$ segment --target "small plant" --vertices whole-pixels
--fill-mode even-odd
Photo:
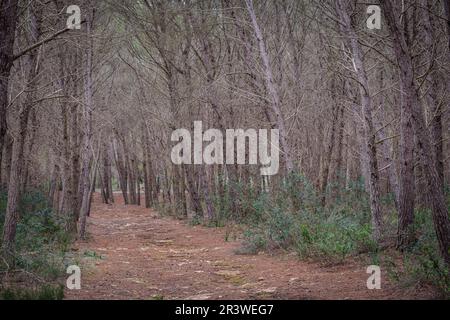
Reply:
[[[103,259],[103,256],[100,255],[94,251],[89,250],[85,250],[83,254],[86,257],[96,259]]]
[[[450,271],[447,264],[443,260],[440,255],[438,249],[438,245],[434,230],[430,213],[426,210],[417,210],[416,215],[414,230],[416,230],[416,236],[417,240],[414,244],[408,251],[404,253],[403,260],[403,268],[399,273],[398,278],[400,282],[412,285],[429,284],[436,288],[446,299],[450,298]]]
[[[263,193],[254,200],[252,215],[247,218],[248,230],[244,233],[245,241],[243,247],[238,251],[254,253],[262,249],[295,249],[301,258],[313,258],[330,263],[339,263],[349,256],[364,253],[371,254],[377,252],[377,245],[373,240],[371,234],[369,209],[364,197],[357,198],[351,190],[341,191],[339,200],[334,205],[322,208],[311,184],[302,175],[292,175],[284,185],[280,196],[273,198],[268,193]],[[292,199],[292,206],[288,205],[287,199]],[[357,208],[360,212],[356,212],[353,208]],[[357,183],[358,189],[362,185]],[[298,194],[294,194],[297,187]]]
[[[17,288],[15,289],[11,288],[7,288],[0,292],[0,298],[3,300],[62,300],[64,297],[64,287],[61,285],[47,285],[49,284],[36,288]]]
[[[19,209],[21,218],[17,226],[16,237],[15,268],[19,271],[17,275],[21,281],[32,285],[26,288],[18,287],[12,287],[3,283],[0,289],[0,297],[4,299],[43,299],[50,300],[63,298],[63,289],[58,283],[65,270],[65,254],[72,240],[64,228],[64,221],[51,210],[43,193],[33,190],[21,197]],[[6,194],[0,192],[0,230],[4,222]],[[6,270],[7,266],[0,262],[0,269]]]
[[[252,230],[248,230],[244,232],[244,237],[245,241],[243,246],[235,251],[235,254],[244,254],[242,255],[249,254],[255,254],[259,251],[267,247],[267,240],[265,235],[259,230],[254,229]]]
[[[202,224],[202,220],[201,216],[197,215],[194,215],[192,219],[189,222],[190,225],[193,226],[197,226]]]

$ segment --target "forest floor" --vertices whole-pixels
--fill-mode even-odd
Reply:
[[[211,228],[200,226],[191,226],[188,222],[167,217],[160,217],[157,213],[139,206],[125,206],[119,197],[114,205],[103,205],[96,193],[87,229],[89,233],[87,241],[79,241],[74,244],[72,255],[80,257],[81,271],[81,290],[66,290],[65,295],[66,299],[410,299],[431,298],[430,293],[411,289],[403,289],[389,282],[386,274],[382,273],[382,290],[368,290],[366,286],[368,275],[366,271],[367,266],[362,261],[351,259],[342,264],[331,266],[324,266],[317,263],[300,261],[297,256],[287,253],[244,255],[235,255],[235,250],[241,246],[240,241],[234,240],[225,241],[226,228]]]

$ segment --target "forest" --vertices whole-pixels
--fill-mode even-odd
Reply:
[[[166,299],[282,299],[449,299],[450,295],[450,1],[446,0],[249,0],[0,0],[0,299]]]

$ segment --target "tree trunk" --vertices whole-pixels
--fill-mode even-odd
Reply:
[[[362,51],[358,42],[358,38],[352,25],[350,17],[347,10],[347,2],[344,0],[338,0],[336,6],[338,15],[342,23],[341,27],[343,32],[347,38],[352,51],[354,63],[354,68],[358,78],[364,123],[364,142],[366,145],[366,157],[369,176],[369,190],[372,219],[373,237],[379,242],[382,238],[383,224],[381,212],[377,155],[375,136],[375,132],[372,115],[373,109],[373,105],[372,98],[370,94],[368,78],[365,70]]]
[[[332,107],[333,113],[331,128],[331,132],[330,139],[326,148],[321,174],[321,180],[320,178],[321,184],[320,188],[321,196],[321,205],[324,206],[326,205],[326,199],[329,173],[333,151],[336,132],[337,125],[338,121],[338,107]],[[335,88],[334,84],[334,80],[331,88],[333,97]]]
[[[28,122],[29,115],[34,103],[37,84],[37,77],[39,70],[39,56],[37,50],[33,50],[28,57],[27,91],[24,103],[21,106],[19,114],[19,130],[17,138],[13,141],[13,146],[10,177],[8,189],[8,198],[4,224],[3,231],[3,239],[2,246],[3,252],[7,260],[12,264],[14,261],[14,246],[17,224],[19,217],[18,206],[20,198],[20,184],[23,172],[24,160],[24,149],[27,136]],[[42,7],[39,3],[34,6],[30,6],[30,25],[31,41],[37,41],[41,35]]]
[[[281,109],[280,98],[273,79],[272,70],[262,32],[257,21],[253,4],[253,0],[245,0],[248,13],[249,13],[259,47],[260,59],[261,57],[264,67],[266,85],[270,96],[272,112],[275,118],[276,123],[276,127],[279,131],[279,135],[282,157],[285,163],[286,173],[290,174],[294,168],[291,156],[290,148],[287,142],[287,134],[285,122]]]
[[[13,62],[13,50],[15,38],[15,32],[18,15],[18,0],[2,0],[0,3],[0,186],[2,183],[2,176],[1,167],[3,155],[3,151],[7,132],[7,116],[8,92],[10,72]]]
[[[6,184],[5,186],[5,190],[7,191],[9,182],[10,181],[11,165],[12,158],[13,142],[13,138],[9,135],[11,134],[7,134],[5,138],[4,157],[5,168],[4,173],[5,180],[4,180]]]
[[[381,94],[380,103],[381,104],[378,118],[378,138],[382,143],[381,148],[384,160],[384,166],[386,166],[386,170],[391,191],[394,195],[394,200],[396,208],[400,213],[399,206],[399,193],[400,195],[398,176],[396,168],[396,162],[391,155],[393,147],[392,144],[392,139],[387,136],[386,123],[385,115],[387,111],[385,104],[385,100],[383,94]],[[382,91],[384,86],[384,74],[383,70],[380,70],[380,86],[379,90]]]
[[[87,46],[85,50],[85,70],[86,74],[84,86],[85,95],[83,113],[83,120],[84,136],[82,158],[82,172],[81,176],[82,190],[82,202],[80,212],[80,220],[79,235],[81,239],[85,239],[86,223],[91,198],[90,171],[90,163],[92,158],[91,147],[92,134],[93,108],[93,79],[92,75],[93,69],[93,40],[92,36],[93,16],[93,11],[92,4],[89,0],[89,7],[88,20],[86,24],[86,34]]]
[[[449,53],[450,51],[450,1],[446,0],[443,0],[444,10],[446,15],[447,23],[447,31],[448,41]]]
[[[113,198],[111,182],[112,170],[112,166],[111,162],[109,146],[107,142],[103,142],[103,152],[102,156],[103,160],[103,173],[102,177],[103,185],[105,196],[105,203],[109,204],[113,203]]]
[[[405,98],[405,116],[410,117],[412,125],[416,134],[418,141],[420,157],[422,162],[427,185],[426,193],[429,201],[432,207],[433,220],[441,255],[446,263],[450,265],[450,258],[449,254],[450,246],[450,222],[441,180],[436,165],[433,145],[427,128],[425,122],[422,109],[419,103],[419,95],[415,86],[413,65],[410,53],[404,34],[398,26],[393,4],[391,0],[382,0],[381,3],[383,7],[386,21],[392,33],[394,49],[397,59],[400,72],[400,79]]]
[[[122,193],[124,201],[124,204],[129,204],[128,193],[128,175],[127,170],[126,163],[124,160],[124,158],[120,149],[120,142],[121,138],[119,136],[117,132],[116,131],[116,135],[117,139],[116,138],[117,146],[114,142],[113,144],[114,150],[114,156],[115,162],[119,177],[119,183]]]
[[[428,107],[430,121],[429,122],[429,126],[434,145],[436,163],[436,167],[440,178],[444,182],[444,168],[443,141],[442,118],[442,111],[437,97],[438,85],[435,68],[433,66],[434,60],[433,62],[434,53],[426,50],[425,55],[425,68],[424,72],[428,72],[426,79],[428,86],[427,93],[425,97]],[[424,44],[425,48],[432,50],[434,47],[434,43],[437,43],[437,39],[434,39],[433,28],[430,19],[428,8],[428,0],[421,0],[422,9],[419,11],[422,18],[423,26]]]
[[[185,165],[184,168],[187,180],[188,189],[190,194],[192,207],[195,216],[199,217],[203,216],[203,209],[202,209],[200,197],[194,179],[194,174],[193,170],[189,170],[190,168],[193,169],[195,168],[192,166],[188,167],[188,165]]]

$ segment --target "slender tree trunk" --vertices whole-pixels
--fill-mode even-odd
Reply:
[[[188,215],[188,211],[187,202],[185,190],[186,190],[185,171],[183,167],[179,167],[180,173],[180,188],[182,207],[182,216],[186,219]]]
[[[55,163],[53,167],[53,168],[49,183],[49,189],[47,199],[48,197],[48,202],[50,207],[54,207],[55,194],[57,186],[57,184],[59,173],[59,168],[57,164]]]
[[[188,189],[191,197],[192,210],[194,211],[194,215],[199,216],[203,216],[203,209],[202,209],[200,197],[194,179],[194,174],[187,165],[185,165],[184,168],[187,180]],[[192,165],[191,169],[193,169]]]
[[[90,216],[91,210],[91,206],[93,198],[94,192],[95,194],[95,189],[98,175],[98,171],[100,163],[100,157],[99,159],[100,154],[100,150],[97,152],[99,152],[96,160],[94,161],[93,166],[92,165],[94,171],[93,172],[91,180],[91,184],[89,190],[89,198],[88,211],[87,216]]]
[[[339,122],[337,142],[336,168],[335,169],[335,179],[337,183],[338,193],[342,184],[343,178],[343,170],[342,170],[344,142],[345,120],[345,110],[343,106],[339,106]]]
[[[108,147],[107,152],[109,160],[109,165],[107,169],[107,177],[108,175],[107,182],[107,189],[110,201],[112,202],[110,203],[114,203],[115,199],[114,198],[113,187],[112,176],[113,178],[112,171],[112,150],[111,145],[112,144],[108,143]]]
[[[72,201],[71,207],[74,211],[74,222],[78,221],[81,204],[81,195],[79,190],[81,173],[80,152],[81,147],[80,144],[79,117],[78,104],[73,102],[70,109],[71,111],[71,120],[72,125],[71,136],[71,141],[72,145],[71,150],[71,171],[72,179],[71,177],[72,188],[73,192],[71,201]],[[76,82],[74,84],[73,94],[76,95],[78,94],[77,90],[78,86]],[[75,66],[80,57],[80,56],[77,51],[75,62]]]
[[[6,190],[7,192],[9,181],[10,181],[11,165],[12,159],[13,141],[12,137],[8,134],[7,134],[5,139],[4,156],[5,170],[4,174],[6,186]]]
[[[442,117],[442,111],[437,98],[438,84],[436,73],[433,66],[434,61],[432,61],[434,54],[428,50],[425,54],[425,63],[426,68],[431,68],[431,70],[425,70],[428,74],[425,81],[428,83],[428,90],[425,98],[428,105],[430,118],[429,125],[434,145],[436,163],[436,167],[441,180],[444,181],[444,169],[443,140]],[[421,0],[422,9],[419,11],[422,18],[424,44],[425,48],[432,49],[437,41],[437,39],[433,39],[433,30],[428,9],[428,0]]]
[[[114,149],[114,154],[115,162],[119,177],[119,183],[122,193],[124,201],[124,204],[129,204],[128,191],[128,175],[126,167],[126,164],[122,155],[122,152],[118,149],[120,149],[120,138],[117,132],[116,134],[117,140],[117,145],[113,143]]]
[[[93,40],[92,36],[93,16],[93,12],[92,3],[89,3],[90,6],[88,15],[89,15],[86,25],[86,32],[87,46],[85,50],[85,70],[86,74],[85,79],[85,98],[83,112],[83,119],[84,135],[82,159],[82,172],[81,176],[82,190],[82,203],[80,211],[80,220],[79,235],[81,239],[85,239],[86,223],[91,198],[90,181],[90,164],[92,157],[92,153],[90,148],[92,139],[93,103],[93,79],[92,75],[93,69]]]
[[[7,116],[8,92],[10,72],[13,62],[13,50],[15,38],[15,32],[18,13],[18,0],[2,0],[0,3],[0,186],[2,183],[2,176],[1,167],[3,155],[3,151],[7,132]]]
[[[146,154],[146,150],[144,150],[143,172],[144,188],[144,194],[145,198],[144,199],[146,208],[150,208],[152,205],[152,191],[150,185],[149,176],[148,163],[148,159]]]
[[[290,148],[287,142],[287,134],[285,120],[282,113],[279,95],[274,82],[270,62],[263,35],[258,23],[257,20],[253,4],[253,0],[245,0],[248,13],[249,13],[259,47],[260,56],[264,66],[265,77],[267,89],[268,89],[271,101],[271,109],[276,121],[276,127],[279,131],[279,134],[282,157],[284,160],[287,174],[290,174],[294,168],[291,156]]]
[[[205,166],[201,166],[200,168],[199,177],[199,181],[200,187],[202,190],[206,206],[206,218],[210,221],[214,219],[215,215],[214,209],[211,197],[211,195],[207,180],[206,174],[206,170]]]
[[[130,204],[136,205],[135,204],[137,203],[136,186],[136,180],[134,168],[134,155],[129,153],[129,149],[124,142],[124,151],[125,161],[127,169],[128,175],[128,186],[129,198]]]
[[[448,39],[449,55],[450,53],[450,2],[447,0],[442,0],[447,21],[447,33]]]
[[[333,109],[333,115],[331,127],[331,133],[329,142],[326,148],[321,174],[322,174],[320,181],[321,181],[320,192],[321,190],[321,205],[324,206],[326,205],[326,199],[329,173],[334,146],[336,131],[338,120],[338,111],[335,106]],[[334,91],[334,86],[333,84],[331,90]]]
[[[102,173],[100,178],[102,187],[102,193],[103,199],[105,204],[111,204],[112,202],[112,194],[110,193],[111,175],[111,161],[107,142],[103,141],[102,146],[102,152],[101,156],[102,160],[102,169],[101,171]]]
[[[385,126],[386,124],[385,113],[386,115],[385,100],[383,94],[380,99],[381,109],[379,113],[378,120],[379,120],[377,124],[379,128],[378,133],[378,138],[382,143],[381,148],[384,160],[384,166],[387,166],[386,170],[391,191],[394,195],[394,199],[395,205],[399,212],[399,193],[400,195],[399,187],[398,176],[396,168],[396,162],[391,155],[393,148],[392,143],[392,139],[388,137],[386,133],[387,131]],[[382,69],[380,72],[380,86],[379,90],[382,92],[384,84],[384,73]]]
[[[364,66],[363,56],[361,48],[358,42],[358,38],[353,28],[350,17],[347,10],[347,2],[344,0],[338,0],[336,6],[338,15],[342,23],[341,27],[347,38],[353,54],[354,66],[358,79],[364,122],[364,142],[366,145],[366,155],[368,164],[370,204],[372,217],[373,237],[379,242],[382,238],[383,224],[380,203],[380,197],[378,169],[377,154],[375,136],[375,132],[372,115],[373,107],[372,97],[370,95],[369,84],[366,72]]]
[[[31,118],[30,128],[30,132],[27,146],[25,154],[25,165],[24,169],[25,171],[23,175],[22,180],[21,193],[25,193],[31,181],[30,180],[29,172],[30,166],[32,162],[32,158],[36,141],[37,131],[38,127],[37,118],[37,111],[34,109],[32,109],[30,118]]]

